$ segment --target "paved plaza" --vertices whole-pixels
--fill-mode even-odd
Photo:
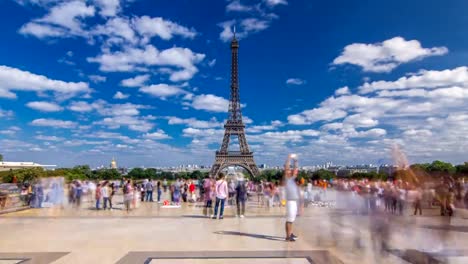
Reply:
[[[129,212],[117,209],[112,211],[98,211],[90,209],[92,202],[84,202],[81,209],[63,208],[51,208],[35,209],[0,215],[0,263],[52,263],[56,264],[75,263],[161,263],[172,264],[201,263],[211,264],[220,263],[242,264],[253,263],[285,263],[292,264],[315,263],[468,263],[468,220],[460,217],[450,219],[437,216],[437,210],[426,210],[423,216],[385,216],[370,217],[365,215],[356,215],[349,211],[313,206],[306,208],[295,224],[295,232],[300,238],[295,242],[284,242],[284,208],[264,208],[253,201],[248,203],[246,219],[234,217],[234,207],[226,207],[225,220],[214,220],[203,217],[201,204],[183,204],[181,208],[162,208],[158,203],[142,203],[140,207]]]

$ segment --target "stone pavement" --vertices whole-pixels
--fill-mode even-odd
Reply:
[[[214,220],[201,217],[202,208],[192,205],[184,205],[178,209],[163,209],[156,203],[143,203],[141,207],[128,213],[122,210],[104,211],[89,210],[90,203],[79,209],[34,209],[0,216],[0,264],[21,263],[52,263],[56,264],[75,263],[165,263],[169,264],[202,263],[230,263],[234,264],[255,263],[289,263],[293,264],[314,263],[468,263],[468,221],[461,218],[444,218],[436,216],[411,216],[371,217],[327,208],[313,207],[306,208],[295,224],[295,233],[300,237],[297,242],[284,242],[284,208],[260,208],[256,202],[250,202],[247,215],[244,219],[234,217],[233,208],[227,208],[225,220]]]

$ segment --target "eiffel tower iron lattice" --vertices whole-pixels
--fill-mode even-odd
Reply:
[[[238,66],[238,52],[239,44],[235,34],[231,42],[231,54],[232,58],[231,67],[231,88],[229,110],[229,117],[224,126],[225,130],[222,144],[220,150],[216,152],[215,162],[211,169],[210,174],[211,177],[216,177],[221,170],[230,166],[239,166],[245,168],[252,176],[256,176],[260,173],[254,159],[253,154],[250,150],[245,135],[245,125],[242,119],[241,107],[239,93]],[[232,136],[237,136],[240,148],[240,151],[229,151],[229,144]]]

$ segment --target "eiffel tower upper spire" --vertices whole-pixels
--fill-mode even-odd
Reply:
[[[235,32],[235,27],[234,32],[233,38],[231,42],[231,84],[231,89],[229,109],[229,121],[233,123],[242,123],[241,104],[240,106],[239,89],[238,66],[238,52],[239,44]]]

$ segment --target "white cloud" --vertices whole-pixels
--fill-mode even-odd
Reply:
[[[286,80],[286,84],[291,85],[302,85],[306,83],[306,81],[302,79],[296,78],[290,78]]]
[[[3,118],[7,118],[7,119],[12,117],[14,116],[14,112],[10,110],[4,110],[0,108],[0,117]]]
[[[120,10],[120,0],[95,0],[95,1],[100,10],[99,14],[105,17],[109,17],[116,16],[117,14]]]
[[[38,135],[34,137],[36,138],[36,139],[44,141],[56,141],[56,142],[65,140],[64,138],[55,136],[48,136],[42,135]]]
[[[195,128],[220,128],[222,127],[222,123],[217,121],[217,119],[213,117],[213,118],[208,121],[195,119],[196,118],[189,118],[185,119],[176,117],[168,117],[168,124],[173,125],[182,124]]]
[[[246,18],[239,21],[231,20],[222,22],[217,25],[222,28],[220,35],[220,39],[225,42],[231,41],[233,37],[234,33],[232,28],[237,25],[236,30],[236,38],[241,39],[246,38],[248,35],[262,31],[270,27],[272,20],[271,18],[257,18],[254,17],[250,18]]]
[[[63,2],[51,8],[48,14],[41,18],[32,21],[22,26],[19,32],[26,35],[33,35],[39,38],[50,37],[86,36],[87,36],[87,32],[83,29],[83,25],[81,19],[94,16],[95,10],[93,6],[87,6],[85,2],[74,0],[76,1]]]
[[[166,134],[163,130],[159,129],[155,132],[151,133],[147,133],[142,136],[145,138],[156,140],[167,139],[171,138],[170,136]]]
[[[92,34],[97,36],[101,35],[109,37],[107,44],[123,42],[133,44],[135,44],[139,41],[133,29],[130,24],[129,19],[120,17],[116,17],[111,19],[110,19],[103,25],[98,25],[94,30],[93,28]]]
[[[359,87],[359,92],[363,94],[371,93],[371,92],[383,90],[396,90],[420,88],[430,89],[457,86],[468,87],[468,67],[464,66],[456,68],[439,71],[432,70],[430,71],[421,71],[408,77],[409,76],[402,77],[395,81],[376,81],[369,83],[365,83]]]
[[[34,102],[30,102],[26,104],[27,107],[43,112],[58,112],[63,110],[63,108],[57,104],[55,103],[36,101]]]
[[[197,34],[194,29],[190,29],[168,20],[158,17],[153,18],[146,16],[142,16],[133,19],[133,23],[136,31],[141,35],[149,39],[155,36],[162,38],[160,39],[168,40],[172,39],[175,34],[182,37],[187,38],[193,39]]]
[[[204,110],[212,112],[228,112],[229,102],[227,99],[211,94],[202,94],[194,97],[192,102],[191,105],[192,107],[198,110]]]
[[[115,99],[126,99],[130,97],[130,95],[122,93],[123,92],[118,91],[113,97]]]
[[[133,78],[125,79],[121,81],[120,85],[126,87],[139,87],[149,80],[150,76],[149,74],[145,74],[143,75],[139,75]]]
[[[380,43],[370,44],[356,43],[346,46],[340,56],[336,58],[333,62],[334,65],[351,64],[362,67],[365,72],[389,72],[401,64],[431,56],[438,56],[446,54],[449,50],[445,47],[423,48],[418,40],[411,40],[407,41],[401,37],[395,37]]]
[[[94,122],[94,124],[102,125],[106,126],[111,129],[117,129],[121,127],[121,126],[125,126],[129,128],[130,130],[142,132],[146,132],[150,130],[155,126],[151,123],[145,119],[137,116],[128,115],[124,115],[122,116],[115,116],[107,117],[100,121]]]
[[[273,7],[277,6],[278,5],[286,5],[289,3],[285,0],[264,0],[264,1],[268,6]]]
[[[104,76],[98,75],[89,75],[88,77],[92,82],[97,83],[105,82],[108,79]]]
[[[102,54],[93,58],[88,58],[89,62],[99,63],[101,71],[113,72],[126,71],[132,71],[145,69],[150,66],[173,66],[181,69],[182,70],[173,72],[170,77],[171,81],[181,81],[191,79],[198,70],[194,65],[200,62],[205,58],[205,54],[195,53],[187,48],[174,47],[160,51],[151,45],[147,45],[143,49],[135,48],[127,48],[123,51],[118,51],[114,52],[106,51]]]
[[[0,97],[12,98],[16,98],[16,95],[12,91],[23,91],[46,92],[50,91],[62,96],[72,97],[81,93],[90,93],[91,91],[87,83],[81,82],[65,82],[63,81],[50,79],[42,75],[39,75],[6,66],[0,66]]]
[[[208,65],[210,67],[214,67],[214,66],[216,63],[216,59],[214,59],[210,61],[209,60]]]
[[[79,101],[77,102],[72,102],[68,108],[69,109],[72,111],[77,112],[85,113],[86,112],[90,112],[94,110],[96,108],[93,105],[83,101]]]
[[[176,86],[165,84],[152,84],[154,85],[145,86],[140,88],[139,91],[156,97],[165,98],[181,94],[186,93],[185,91],[180,88]]]
[[[226,6],[226,11],[229,12],[243,12],[252,11],[254,8],[251,6],[249,6],[241,4],[239,0],[235,0],[231,2]]]
[[[31,125],[35,126],[39,126],[57,128],[73,128],[77,126],[77,122],[59,120],[53,119],[49,119],[39,118],[41,119],[36,119],[31,122]]]
[[[345,95],[350,94],[350,91],[348,86],[343,86],[345,87],[342,87],[338,89],[335,91],[335,95],[339,96],[340,95]]]

